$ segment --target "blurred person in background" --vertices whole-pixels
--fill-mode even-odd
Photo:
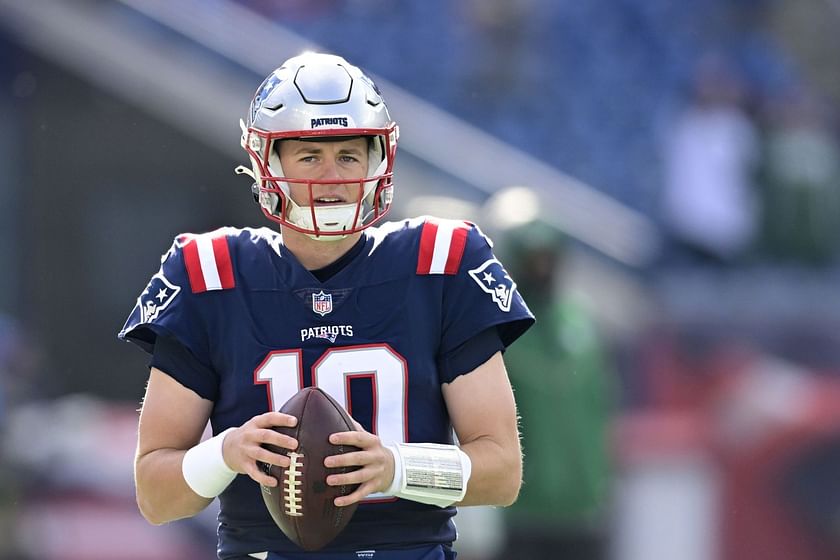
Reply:
[[[0,558],[28,558],[18,547],[18,541],[14,533],[16,516],[19,510],[23,509],[26,496],[26,486],[30,481],[26,476],[35,477],[30,471],[26,471],[17,465],[17,458],[9,442],[12,438],[11,427],[13,414],[36,397],[40,396],[36,376],[38,368],[38,357],[31,341],[16,320],[0,312]]]
[[[818,435],[805,443],[798,454],[788,459],[774,480],[775,495],[783,506],[795,516],[796,528],[803,532],[800,541],[808,544],[813,552],[807,560],[826,560],[840,558],[840,530],[837,523],[840,518],[840,480],[837,475],[840,470],[840,429],[835,425],[833,430],[818,427],[810,432]]]
[[[13,526],[11,508],[16,499],[14,495],[7,450],[6,441],[7,403],[9,387],[12,380],[12,374],[10,366],[10,350],[15,344],[16,337],[11,331],[10,322],[0,313],[0,558],[6,558],[12,551],[14,540],[11,533],[6,531]]]
[[[41,364],[40,351],[33,342],[31,337],[16,319],[0,312],[0,434],[3,433],[11,414],[15,409],[36,399],[41,399],[52,396],[48,388],[44,388],[39,382],[38,375]]]
[[[374,557],[378,560],[441,560],[455,558],[455,505],[510,505],[521,485],[521,455],[514,400],[501,352],[530,327],[534,319],[480,230],[468,222],[425,217],[382,223],[393,199],[392,171],[399,132],[378,89],[362,71],[336,55],[307,53],[290,59],[266,78],[252,101],[240,140],[253,166],[237,170],[254,178],[252,192],[265,217],[279,225],[280,234],[267,228],[224,228],[204,234],[178,235],[119,335],[152,354],[150,377],[140,416],[135,472],[138,504],[146,519],[157,524],[195,515],[220,497],[218,556],[225,560],[323,558],[346,560]],[[340,507],[362,502],[344,531],[321,551],[306,553],[279,531],[263,503],[262,492],[279,484],[262,465],[290,466],[288,454],[269,452],[264,443],[295,451],[298,442],[271,428],[296,425],[296,419],[277,410],[301,389],[316,384],[349,410],[360,429],[331,435],[331,444],[355,446],[360,450],[327,458],[326,467],[359,467],[327,478],[329,486],[358,485],[353,492],[334,501]],[[214,436],[199,442],[209,419]],[[440,480],[442,484],[415,484],[417,480]],[[410,460],[412,476],[403,473]]]
[[[840,150],[833,130],[827,105],[804,85],[795,88],[769,105],[759,177],[765,193],[765,210],[763,218],[763,249],[768,258],[797,263],[817,265],[829,264],[837,255],[837,241],[840,234]]]
[[[758,132],[751,118],[744,109],[745,95],[744,86],[731,61],[719,52],[702,56],[692,77],[691,87],[686,104],[666,130],[663,151],[664,181],[662,199],[662,219],[672,238],[674,259],[705,264],[734,264],[743,260],[752,249],[759,230],[760,202],[754,182],[759,153]]]
[[[608,433],[614,411],[615,381],[605,347],[588,312],[571,297],[564,282],[566,274],[567,242],[560,231],[541,220],[535,219],[501,232],[500,247],[519,290],[526,296],[538,323],[517,344],[506,351],[505,358],[520,412],[524,463],[523,484],[518,501],[505,511],[507,542],[503,558],[598,560],[606,558],[606,530],[605,521],[610,490],[611,470]]]

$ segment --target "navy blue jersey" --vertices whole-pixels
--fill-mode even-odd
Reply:
[[[157,335],[175,338],[203,367],[185,372],[167,372],[188,388],[215,403],[210,417],[214,435],[282,405],[304,386],[317,385],[329,393],[359,422],[386,442],[453,442],[453,432],[440,387],[464,372],[441,373],[440,361],[472,337],[495,326],[504,345],[510,344],[532,324],[533,317],[482,233],[470,223],[424,217],[365,229],[362,250],[337,273],[321,283],[284,246],[280,235],[270,230],[224,228],[208,234],[177,236],[119,335],[152,353]],[[361,504],[347,528],[326,550],[352,550],[429,543],[449,543],[454,540],[453,509],[373,495]],[[263,503],[258,484],[242,474],[220,496],[219,557],[262,551],[299,551],[274,524]]]

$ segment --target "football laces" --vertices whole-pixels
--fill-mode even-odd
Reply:
[[[301,495],[302,491],[300,487],[303,483],[300,479],[302,476],[303,461],[304,455],[294,452],[289,452],[290,465],[285,474],[284,487],[284,501],[286,514],[295,517],[303,516]]]

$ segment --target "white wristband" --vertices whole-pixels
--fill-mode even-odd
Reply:
[[[222,447],[225,436],[235,428],[230,428],[198,444],[187,451],[183,458],[182,465],[182,474],[188,486],[197,494],[205,498],[214,498],[224,491],[236,476],[236,472],[230,469],[224,461]]]
[[[467,454],[454,445],[432,444],[428,443],[414,444],[397,443],[386,446],[395,458],[394,480],[384,494],[441,507],[447,507],[463,499],[466,493],[471,471],[471,462]]]

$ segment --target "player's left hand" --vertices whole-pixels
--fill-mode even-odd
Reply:
[[[394,461],[392,453],[384,447],[379,437],[364,430],[361,425],[354,421],[357,431],[352,431],[335,433],[330,436],[330,443],[337,445],[348,445],[358,447],[359,451],[326,457],[324,463],[326,467],[361,467],[354,471],[342,474],[331,475],[327,477],[327,485],[338,486],[346,484],[359,484],[358,488],[349,495],[336,498],[334,502],[336,506],[347,506],[357,502],[370,494],[386,490],[393,480],[394,472]]]

